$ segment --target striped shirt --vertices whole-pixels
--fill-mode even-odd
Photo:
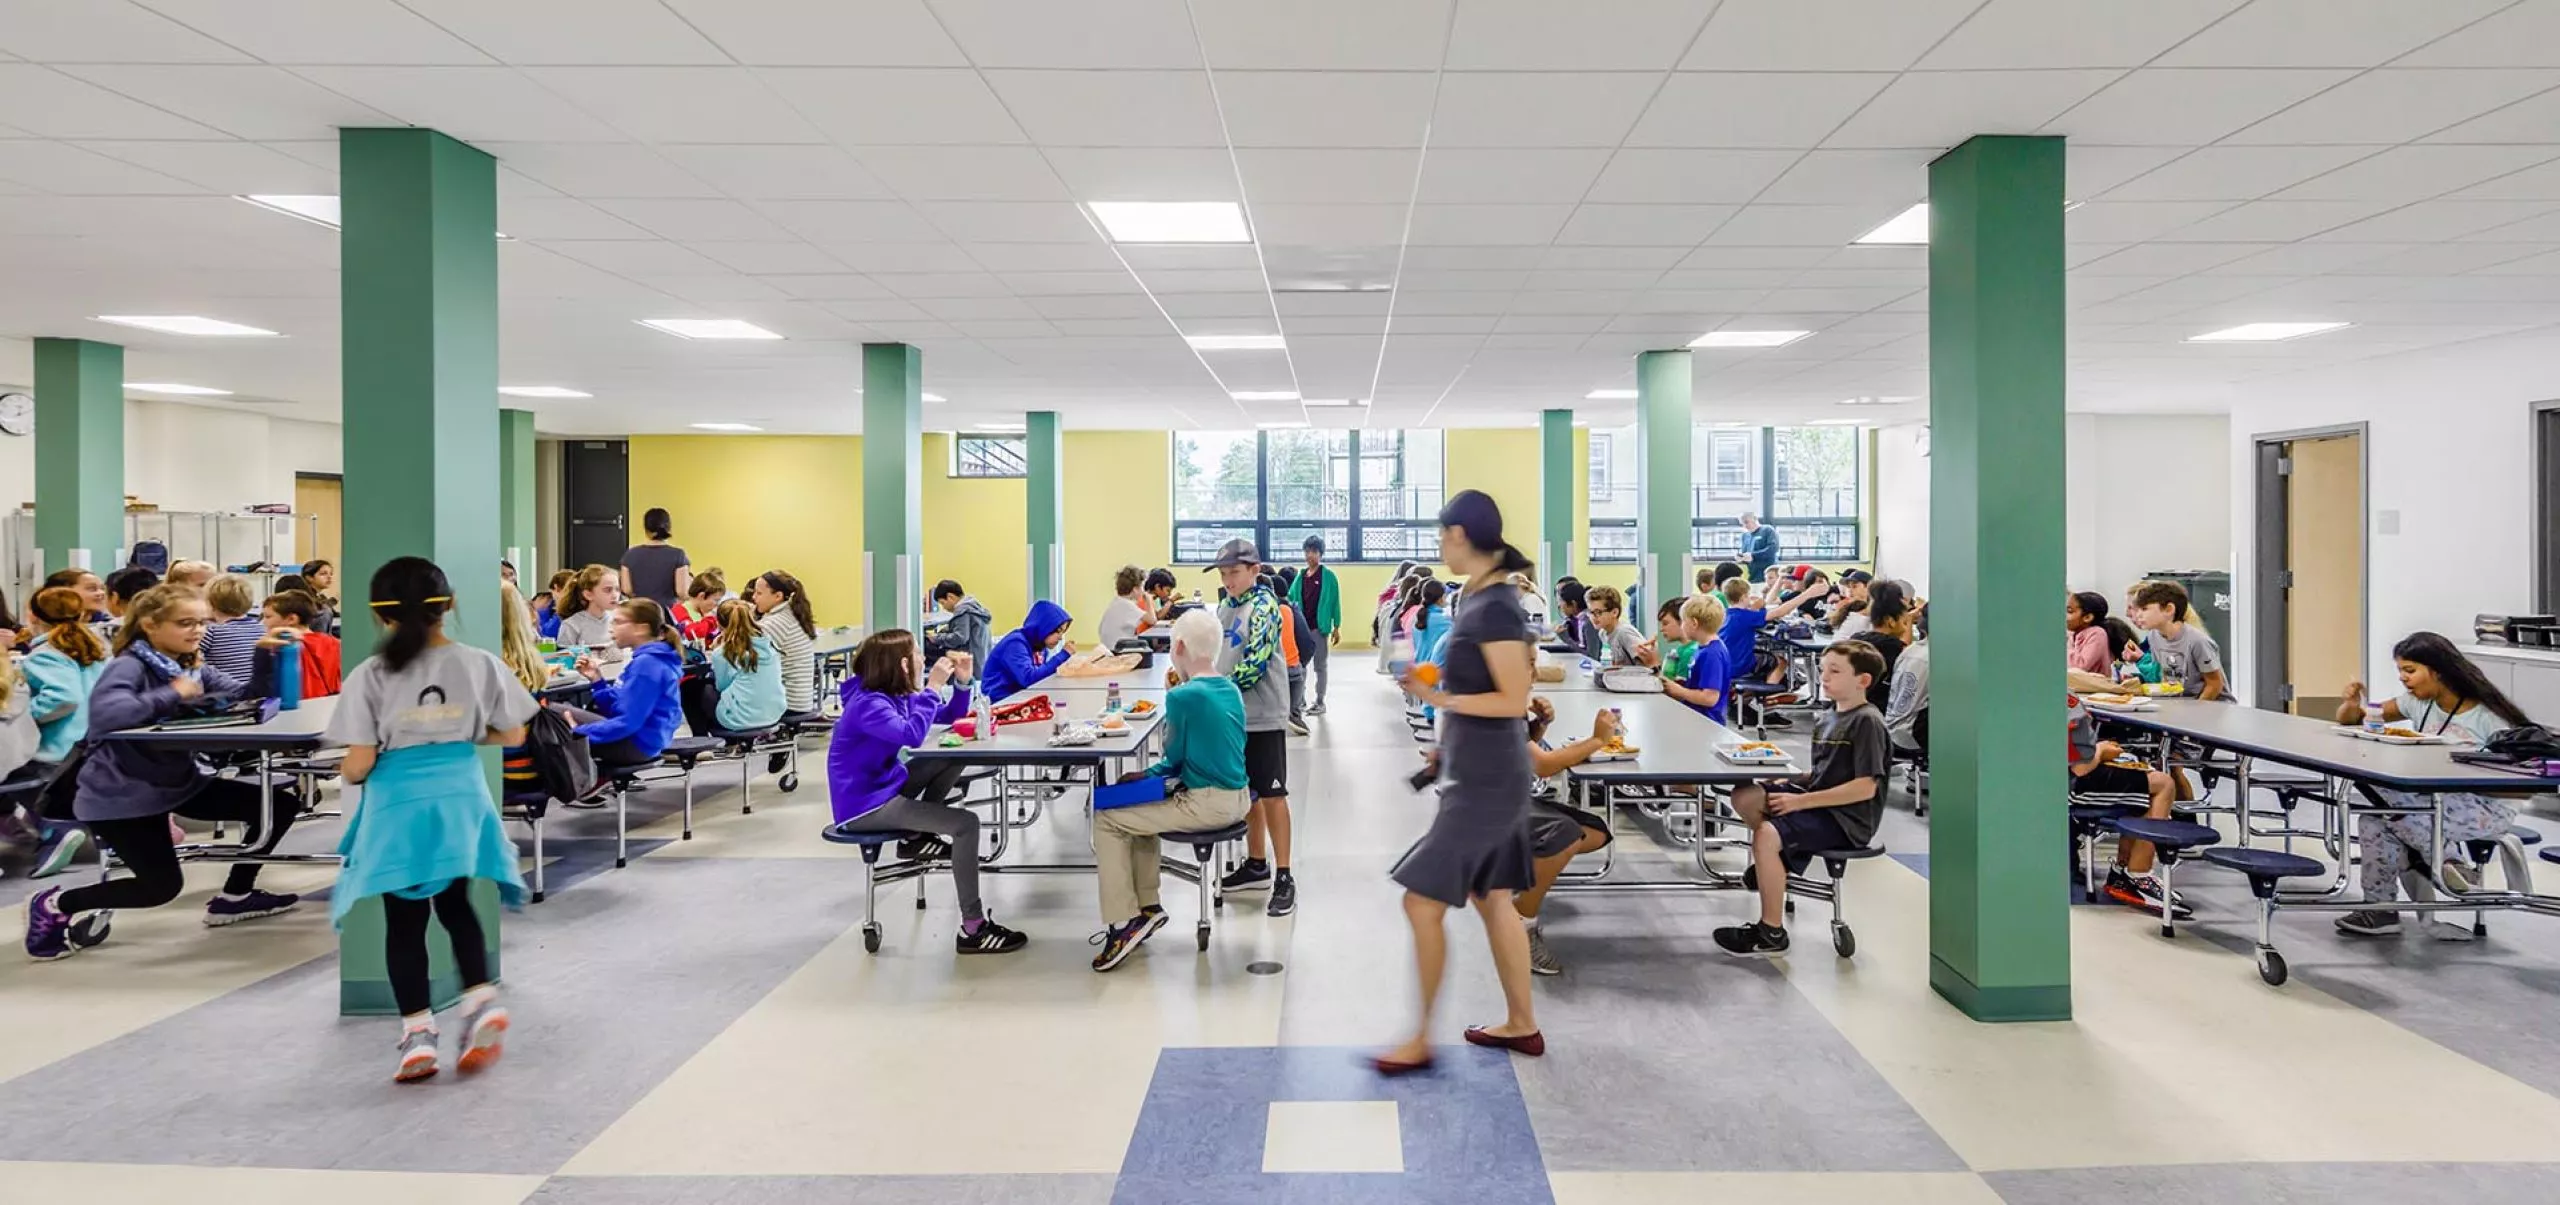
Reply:
[[[215,622],[207,626],[200,642],[199,652],[202,659],[238,681],[247,682],[252,678],[255,662],[256,646],[265,636],[264,625],[255,615]]]
[[[813,635],[799,623],[787,607],[778,607],[759,618],[759,629],[771,642],[780,659],[785,707],[790,713],[817,711]]]

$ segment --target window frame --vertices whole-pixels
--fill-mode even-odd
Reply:
[[[951,461],[947,475],[955,479],[976,480],[1027,479],[1028,459],[1028,441],[1025,435],[1008,434],[958,433],[954,435],[951,446]],[[1014,472],[965,471],[972,460],[965,449],[974,444],[1011,446],[1013,457],[1020,466]],[[976,459],[979,464],[987,464],[987,457],[982,452]]]
[[[1348,468],[1346,514],[1338,517],[1285,515],[1273,513],[1271,471],[1272,431],[1254,431],[1254,464],[1253,515],[1239,518],[1189,519],[1179,517],[1180,499],[1177,493],[1172,535],[1175,564],[1200,563],[1181,556],[1183,532],[1248,530],[1267,562],[1282,563],[1281,553],[1297,554],[1301,548],[1274,549],[1271,536],[1275,529],[1299,532],[1317,528],[1326,533],[1326,561],[1341,564],[1390,564],[1408,558],[1402,549],[1375,557],[1368,554],[1365,530],[1436,531],[1436,519],[1373,517],[1364,515],[1363,495],[1370,487],[1363,480],[1362,429],[1345,430],[1344,455]],[[1371,435],[1394,435],[1394,464],[1401,465],[1413,450],[1404,430],[1369,432]],[[1441,491],[1446,496],[1446,437],[1439,441]],[[1183,433],[1177,433],[1168,450],[1177,455]],[[1379,490],[1411,488],[1402,485],[1380,484]],[[1386,461],[1373,448],[1365,458]],[[1340,531],[1339,541],[1329,533]]]
[[[1845,428],[1859,433],[1853,437],[1852,513],[1847,515],[1776,517],[1778,426],[1762,425],[1751,429],[1757,480],[1752,483],[1749,507],[1765,524],[1782,530],[1813,528],[1845,528],[1848,532],[1849,554],[1790,555],[1790,560],[1835,562],[1864,561],[1868,534],[1865,511],[1873,471],[1863,441],[1865,428]],[[1735,513],[1702,515],[1696,512],[1711,503],[1723,511],[1738,511],[1729,498],[1709,496],[1724,492],[1724,487],[1692,480],[1689,484],[1691,518],[1690,557],[1703,560],[1723,554],[1708,544],[1717,532],[1740,529]],[[1639,527],[1637,518],[1591,518],[1586,559],[1595,564],[1636,564],[1643,553],[1640,544],[1632,545],[1629,555],[1603,554],[1600,531],[1625,532],[1630,541]],[[1595,440],[1605,433],[1594,432]]]

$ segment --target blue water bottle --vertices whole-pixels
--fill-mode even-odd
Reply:
[[[275,689],[279,710],[288,711],[298,709],[302,694],[301,660],[303,652],[297,641],[288,641],[276,649],[276,678]]]

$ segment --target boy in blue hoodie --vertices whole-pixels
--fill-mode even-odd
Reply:
[[[1073,620],[1067,611],[1057,603],[1044,599],[1033,602],[1022,626],[995,642],[980,673],[981,690],[990,700],[1001,702],[1047,679],[1075,652],[1073,643],[1064,638]]]
[[[600,766],[626,766],[653,763],[664,753],[683,717],[679,688],[684,662],[674,634],[657,602],[631,598],[612,611],[607,634],[615,647],[629,651],[630,659],[617,681],[604,681],[600,665],[591,657],[580,656],[575,668],[593,683],[591,716],[569,709],[578,725],[574,731],[589,739],[593,757]]]

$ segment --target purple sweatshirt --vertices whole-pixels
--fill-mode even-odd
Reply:
[[[858,678],[848,678],[841,687],[842,714],[833,729],[828,752],[828,775],[834,819],[839,824],[875,810],[895,796],[907,781],[907,770],[899,755],[902,750],[920,745],[934,726],[953,722],[968,713],[972,692],[957,684],[938,693],[930,690],[903,696],[876,693],[866,688]]]

